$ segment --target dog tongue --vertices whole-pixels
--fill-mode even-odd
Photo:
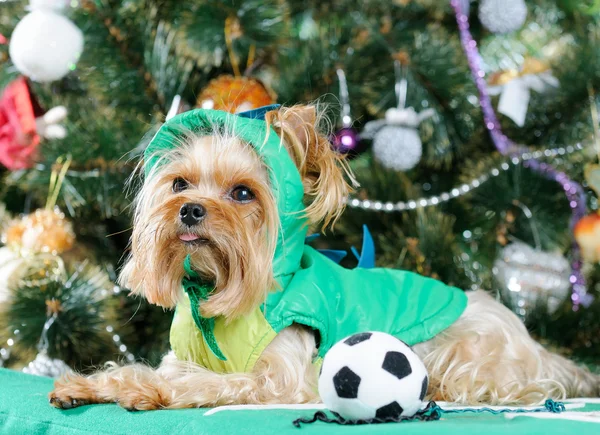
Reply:
[[[180,240],[188,242],[189,241],[193,241],[199,239],[199,236],[198,236],[194,234],[183,234],[179,236]]]

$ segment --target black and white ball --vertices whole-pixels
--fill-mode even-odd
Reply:
[[[352,335],[335,344],[324,357],[318,384],[319,392],[322,400],[329,410],[348,420],[363,420],[408,417],[412,416],[424,406],[423,401],[427,391],[428,379],[426,368],[417,355],[402,341],[388,334],[380,332],[365,332]]]

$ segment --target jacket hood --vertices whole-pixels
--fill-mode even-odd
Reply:
[[[277,206],[280,223],[273,265],[273,273],[278,282],[283,285],[282,278],[299,270],[308,225],[304,212],[305,207],[303,201],[304,191],[300,175],[294,163],[281,139],[272,128],[268,128],[265,120],[248,118],[216,110],[196,109],[177,115],[163,124],[147,147],[144,153],[144,176],[148,177],[163,163],[167,161],[163,156],[181,144],[179,140],[187,131],[202,136],[209,136],[216,132],[232,134],[251,145],[267,167],[272,191]]]

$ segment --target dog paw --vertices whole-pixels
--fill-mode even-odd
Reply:
[[[153,410],[164,409],[165,405],[161,402],[149,397],[128,397],[126,398],[120,398],[117,402],[119,405],[128,411],[134,412],[137,411],[146,411]]]
[[[68,396],[60,396],[55,393],[57,392],[51,392],[49,395],[49,404],[57,408],[65,410],[74,408],[85,405],[92,403],[89,400],[73,398]]]
[[[128,390],[121,390],[117,399],[117,402],[120,406],[129,411],[142,411],[162,409],[166,408],[169,404],[166,399],[166,395],[162,394],[159,388],[146,386],[145,388],[135,388]]]
[[[79,375],[71,374],[55,381],[54,389],[48,396],[50,405],[60,409],[70,409],[93,403],[97,403],[93,390],[91,382],[86,378]]]

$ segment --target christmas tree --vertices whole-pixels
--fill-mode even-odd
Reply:
[[[593,367],[600,359],[599,249],[597,204],[600,145],[598,110],[600,86],[600,8],[597,1],[553,0],[368,0],[364,1],[262,0],[207,0],[188,2],[169,0],[9,0],[0,2],[0,231],[0,364],[54,376],[67,366],[83,370],[108,360],[145,360],[154,365],[168,348],[168,331],[172,314],[127,295],[127,290],[115,284],[131,231],[127,179],[133,174],[146,144],[166,117],[196,106],[237,112],[270,104],[317,103],[330,120],[332,145],[347,156],[360,184],[334,232],[316,241],[320,246],[342,249],[361,245],[363,225],[367,225],[375,241],[377,265],[412,270],[466,290],[487,289],[517,313],[541,342]]]

